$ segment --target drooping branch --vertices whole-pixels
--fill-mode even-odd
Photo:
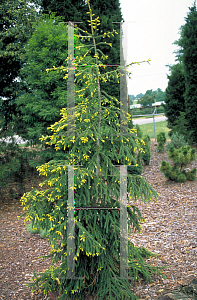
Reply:
[[[92,36],[94,47],[94,51],[96,62],[96,70],[97,86],[98,90],[99,108],[99,117],[98,130],[98,134],[99,132],[100,134],[101,126],[101,92],[100,87],[99,72],[97,50],[96,43],[94,35],[94,31],[92,21],[92,9],[91,11],[89,0],[88,0],[88,4],[90,13],[91,29]],[[97,140],[97,144],[98,152],[97,157],[98,165],[100,165],[100,157],[99,153],[100,147],[100,141],[99,134],[98,135]],[[99,170],[98,166],[96,171],[97,173],[98,175]]]

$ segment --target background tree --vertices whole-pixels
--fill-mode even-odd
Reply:
[[[19,73],[22,66],[25,64],[26,60],[24,54],[25,53],[24,46],[33,32],[33,24],[38,15],[34,7],[24,0],[10,0],[6,1],[1,1],[0,6],[0,138],[0,191],[2,199],[6,194],[2,191],[5,186],[11,197],[14,198],[20,197],[24,191],[24,186],[23,181],[28,172],[32,172],[33,171],[28,162],[28,155],[25,149],[19,148],[15,141],[14,136],[15,123],[14,118],[17,113],[16,97],[18,97],[25,88],[23,84]],[[2,138],[6,138],[12,136],[11,143],[7,144],[4,142]],[[13,191],[13,186],[12,181],[17,182],[17,189]]]
[[[40,143],[39,138],[44,134],[49,133],[48,127],[56,122],[60,120],[60,109],[67,106],[67,84],[63,78],[64,70],[54,70],[54,72],[47,73],[46,69],[52,68],[54,66],[59,67],[63,65],[67,56],[67,28],[66,24],[60,22],[59,18],[47,17],[35,24],[35,30],[26,47],[25,46],[27,60],[20,73],[24,83],[25,87],[23,94],[19,96],[16,100],[18,114],[17,119],[17,133],[24,138],[32,141],[36,144]],[[76,46],[82,45],[77,37],[75,41]],[[82,48],[81,53],[85,53],[86,48]],[[79,50],[75,50],[75,55],[79,55]]]
[[[151,104],[155,102],[156,94],[156,92],[153,92],[152,89],[151,90],[147,90],[145,94],[138,100],[138,103],[142,105],[144,107],[149,107],[147,106],[151,107],[153,105]]]
[[[144,107],[151,107],[152,105],[153,102],[154,104],[156,96],[145,95],[139,99],[138,102],[140,104]]]
[[[129,104],[132,105],[133,103],[133,101],[137,98],[133,95],[129,95],[128,98],[129,96]]]
[[[146,95],[149,96],[156,96],[156,97],[155,101],[158,102],[166,101],[165,100],[165,90],[164,92],[159,88],[155,91],[151,90],[147,90],[145,94],[143,94],[141,93],[136,95],[136,97],[133,95],[129,95],[131,99],[131,96],[133,100],[138,99],[136,98],[141,98]]]
[[[160,102],[164,101],[165,103],[165,91],[163,92],[159,87],[156,92],[157,93],[156,96],[156,102]]]
[[[147,90],[145,94],[145,96],[150,96],[154,97],[155,96],[156,98],[157,92],[158,91],[154,91],[151,89],[152,90]]]
[[[185,91],[185,78],[184,74],[183,65],[182,63],[179,63],[169,67],[171,74],[167,76],[168,78],[168,85],[166,89],[165,100],[164,108],[165,114],[168,119],[167,121],[168,123],[168,127],[172,130],[176,123],[175,123],[177,119],[180,115],[180,112],[185,112],[185,101],[184,97]]]
[[[47,18],[37,21],[34,25],[34,32],[28,43],[24,48],[25,52],[24,56],[26,62],[21,69],[19,74],[23,85],[23,90],[15,100],[15,115],[9,125],[10,131],[6,130],[4,133],[6,136],[18,134],[25,140],[31,141],[36,147],[41,143],[39,139],[42,135],[49,133],[48,127],[56,122],[60,120],[60,109],[67,106],[67,86],[66,82],[63,78],[64,73],[59,70],[49,73],[46,72],[46,68],[50,68],[54,66],[60,66],[64,63],[67,56],[67,27],[54,18],[45,17]],[[1,158],[0,171],[0,188],[8,187],[11,180],[17,178],[21,185],[19,193],[23,192],[23,181],[28,171],[32,171],[32,167],[39,165],[56,157],[57,153],[53,147],[46,146],[36,149],[20,149],[13,139],[11,144],[7,145],[0,141],[0,154],[7,153]],[[75,38],[76,46],[79,45],[79,39]],[[84,53],[87,49],[82,48],[81,53]],[[75,50],[77,56],[80,50]]]
[[[30,6],[26,0],[8,0],[6,1],[1,1],[0,8],[0,58],[1,62],[0,67],[0,101],[1,123],[1,127],[8,124],[12,117],[15,112],[16,107],[15,103],[15,99],[20,93],[23,87],[19,77],[19,71],[24,63],[25,62],[24,55],[24,46],[28,39],[32,34],[33,30],[32,25],[35,20],[36,15],[36,11],[33,6]]]
[[[66,106],[66,93],[67,87],[62,72],[58,71],[48,74],[47,74],[46,69],[55,66],[59,67],[63,64],[67,55],[67,27],[53,18],[47,18],[35,24],[35,31],[25,48],[26,62],[20,73],[25,87],[24,91],[16,100],[18,116],[17,117],[17,133],[25,139],[31,140],[35,143],[39,143],[39,139],[42,135],[47,133],[47,127],[60,119],[60,109]]]
[[[186,22],[184,26],[182,26],[181,32],[181,36],[177,43],[181,48],[182,53],[181,58],[183,64],[185,79],[185,108],[188,132],[190,136],[191,141],[197,143],[197,112],[196,108],[197,90],[197,41],[196,37],[197,33],[197,17],[196,2],[194,2],[193,6],[189,8],[189,12],[185,20]]]
[[[168,118],[168,126],[172,129],[171,133],[177,131],[182,134],[184,134],[185,138],[191,143],[197,141],[197,121],[196,102],[197,90],[196,86],[197,82],[197,73],[196,69],[197,47],[196,37],[197,29],[197,19],[196,2],[194,2],[193,7],[189,8],[189,12],[186,18],[185,17],[186,23],[180,27],[180,36],[179,40],[173,43],[180,47],[175,52],[178,63],[175,65],[170,67],[171,71],[171,75],[167,77],[169,78],[168,86],[166,90],[166,99],[165,112]]]
[[[142,93],[140,93],[136,95],[136,99],[143,97],[145,95]]]
[[[187,123],[188,125],[187,121],[188,122],[186,118],[186,113],[184,112],[180,112],[180,117],[179,115],[174,123],[173,130],[172,132],[177,133],[184,136],[184,137],[186,141],[190,141],[190,134],[188,134]]]

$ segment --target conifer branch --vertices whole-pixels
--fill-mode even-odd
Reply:
[[[94,49],[96,60],[96,68],[97,86],[98,90],[99,108],[99,116],[98,133],[99,133],[100,133],[101,123],[101,93],[100,88],[99,71],[98,66],[97,51],[96,42],[94,36],[94,32],[92,24],[92,11],[90,5],[89,0],[88,1],[88,5],[90,13],[91,29],[92,33],[92,37],[94,45]],[[99,134],[98,134],[97,142],[98,152],[97,157],[98,165],[99,167],[100,163],[100,157],[99,153],[100,143]],[[98,176],[99,169],[97,166],[96,174],[97,173]]]

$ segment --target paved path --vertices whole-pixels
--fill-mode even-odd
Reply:
[[[153,123],[153,117],[150,118],[138,119],[133,120],[133,124],[136,125],[136,124],[140,125],[148,123]],[[155,116],[155,122],[158,122],[167,120],[167,117],[163,116]]]

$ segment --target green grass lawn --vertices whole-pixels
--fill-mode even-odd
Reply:
[[[154,133],[154,125],[153,123],[154,122],[140,125],[139,126],[143,133],[143,135],[149,135],[151,139],[153,139],[155,138]],[[163,121],[159,122],[155,122],[156,134],[157,135],[161,132],[165,132],[166,138],[167,140],[170,139],[168,135],[168,133],[170,130],[167,126],[167,121]]]

